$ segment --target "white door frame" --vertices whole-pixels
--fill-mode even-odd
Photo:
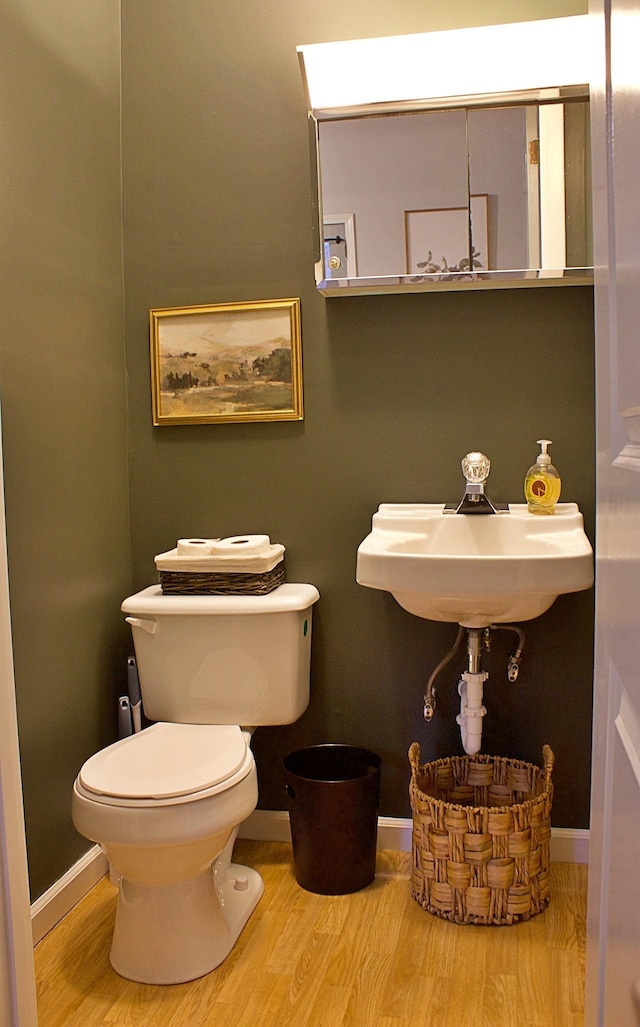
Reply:
[[[8,1027],[37,1027],[37,1015],[24,817],[18,739],[8,580],[2,453],[0,443],[0,711],[0,853],[0,1022]]]
[[[638,581],[635,571],[638,560],[640,487],[640,451],[638,440],[640,407],[630,405],[629,396],[640,397],[637,350],[640,305],[636,301],[640,270],[637,245],[638,212],[635,168],[640,147],[634,130],[640,85],[636,49],[640,8],[640,0],[590,0],[590,12],[603,33],[602,61],[591,93],[592,127],[597,394],[597,526],[595,673],[587,942],[585,1024],[592,1027],[639,1022],[638,985],[640,978],[640,893],[637,886],[637,857],[640,846],[640,692],[637,679]]]

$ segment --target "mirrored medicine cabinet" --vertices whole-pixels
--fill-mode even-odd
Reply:
[[[408,102],[398,101],[330,109],[309,109],[316,285],[325,296],[587,284],[593,283],[588,85],[574,85]]]

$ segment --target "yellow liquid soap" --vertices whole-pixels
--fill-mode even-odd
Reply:
[[[559,500],[561,491],[561,478],[553,477],[546,473],[539,473],[539,468],[536,468],[536,474],[528,475],[525,481],[525,495],[530,513],[541,514],[553,514],[556,505]]]

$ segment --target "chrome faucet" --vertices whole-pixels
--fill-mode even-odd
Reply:
[[[461,462],[462,469],[466,482],[465,492],[459,504],[446,504],[444,513],[473,514],[492,514],[508,512],[507,504],[494,504],[485,493],[485,484],[490,472],[490,460],[482,452],[469,452]]]

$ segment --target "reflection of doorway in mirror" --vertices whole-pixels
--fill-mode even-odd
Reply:
[[[351,213],[341,214],[327,214],[323,216],[324,236],[323,248],[324,256],[324,275],[326,279],[345,279],[357,277],[357,264],[355,234],[355,215]]]
[[[475,278],[477,274],[489,269],[488,252],[488,195],[471,195],[469,207],[441,208],[405,211],[406,270],[408,274],[420,276],[449,276]]]

